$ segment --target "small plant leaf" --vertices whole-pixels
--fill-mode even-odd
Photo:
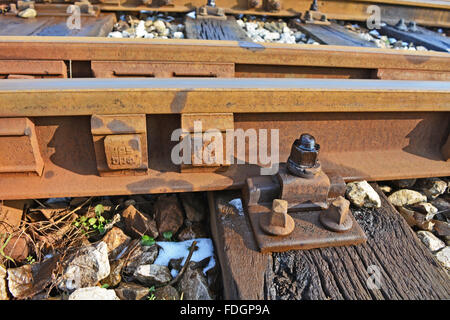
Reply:
[[[163,231],[163,236],[165,239],[170,241],[172,237],[172,232],[168,231],[164,232]]]
[[[144,246],[150,246],[156,243],[156,241],[151,237],[147,235],[143,235],[141,239],[141,244]]]
[[[98,204],[98,206],[97,204],[94,210],[97,215],[99,215],[103,214],[104,210],[104,208],[102,204]]]
[[[90,225],[96,225],[94,224],[98,221],[97,220],[96,218],[90,218],[88,221]]]

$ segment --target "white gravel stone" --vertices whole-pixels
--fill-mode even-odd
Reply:
[[[379,187],[381,191],[383,191],[385,193],[390,193],[392,191],[392,187],[385,185],[380,185]]]
[[[138,24],[136,28],[135,35],[136,38],[144,38],[147,33],[145,26],[145,23],[142,19]]]
[[[363,40],[370,41],[373,39],[368,33],[360,33],[359,35]]]
[[[395,206],[401,206],[410,205],[421,202],[426,202],[427,200],[426,196],[416,191],[407,189],[401,189],[391,194],[388,198],[389,201]]]
[[[437,259],[440,263],[447,268],[450,268],[450,247],[448,246],[446,246],[446,247],[435,254],[435,255]]]
[[[122,33],[118,31],[113,31],[115,32],[110,32],[108,35],[109,38],[123,38],[123,34]]]
[[[114,290],[107,289],[95,286],[96,287],[91,287],[81,288],[76,290],[71,294],[70,295],[68,299],[71,300],[120,300],[117,296]]]
[[[158,21],[154,21],[153,25],[156,29],[156,31],[160,34],[164,34],[162,33],[166,30],[166,26],[165,23],[161,20],[156,20]]]
[[[293,44],[297,43],[295,41],[295,37],[285,33],[281,34],[280,40],[277,42],[284,43]]]
[[[445,247],[445,243],[430,232],[428,231],[419,231],[418,230],[417,235],[426,246],[432,251],[437,251]]]
[[[172,278],[170,271],[168,268],[169,267],[153,264],[149,265],[142,265],[137,268],[133,276],[140,282],[145,285],[151,286],[157,284],[162,284],[167,282],[171,280]]]
[[[173,34],[173,38],[178,39],[182,39],[184,38],[184,34],[181,32],[174,32]]]
[[[359,181],[357,182],[347,183],[346,196],[349,201],[353,204],[358,207],[379,208],[381,207],[381,201],[379,196],[375,190],[365,181]]]
[[[280,34],[275,32],[271,32],[267,33],[264,37],[265,42],[266,41],[270,41],[279,40],[280,38]]]
[[[97,244],[85,247],[79,250],[78,255],[73,258],[69,263],[63,275],[59,286],[61,290],[70,291],[85,287],[93,286],[99,281],[106,278],[110,272],[110,266],[108,258],[108,252],[106,243],[102,241]]]
[[[24,18],[32,18],[36,17],[37,13],[35,9],[31,8],[28,8],[24,10],[19,12],[18,15],[19,17]]]
[[[427,198],[431,200],[436,198],[440,195],[441,195],[446,192],[447,186],[447,182],[442,180],[438,178],[429,178],[418,181],[418,184],[423,192],[427,197]]]
[[[285,26],[286,27],[283,27],[282,31],[284,32],[282,33],[291,34],[292,33],[291,29],[289,27]]]
[[[265,19],[261,19],[261,21],[257,22],[244,22],[241,19],[236,21],[242,21],[237,23],[246,31],[248,37],[249,37],[255,42],[261,42],[284,43],[290,44],[301,43],[305,43],[308,39],[306,36],[296,29],[288,27],[286,22],[265,22]],[[310,39],[310,44],[317,44],[314,40]]]

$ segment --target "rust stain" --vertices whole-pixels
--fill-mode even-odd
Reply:
[[[130,139],[128,145],[129,143],[129,145],[132,149],[136,151],[140,151],[139,142],[138,140],[134,139]]]
[[[111,130],[113,132],[133,132],[136,130],[123,121],[116,119],[113,120],[107,124],[107,128]]]
[[[91,127],[92,129],[96,129],[100,128],[104,126],[103,120],[102,119],[95,116],[92,116],[91,121]]]
[[[185,106],[187,99],[188,92],[192,90],[186,90],[184,91],[180,91],[176,93],[174,98],[172,101],[170,106],[172,113],[181,113],[185,107]]]
[[[52,171],[49,171],[45,172],[44,176],[46,179],[50,179],[54,176],[54,172]]]
[[[425,63],[425,62],[429,61],[431,57],[429,56],[421,55],[423,56],[415,56],[405,55],[406,60],[411,63],[415,65],[420,65]]]

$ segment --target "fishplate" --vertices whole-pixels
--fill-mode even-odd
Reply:
[[[16,79],[39,78],[67,78],[67,67],[63,61],[23,60],[0,60],[0,78]]]
[[[148,167],[147,133],[146,126],[146,118],[145,114],[131,115],[93,115],[91,118],[91,131],[93,139],[98,171],[101,176],[134,175],[146,174]]]
[[[44,166],[44,162],[41,156],[38,143],[34,124],[27,118],[0,118],[0,174],[9,174],[23,173],[41,176]]]
[[[182,135],[180,140],[188,139],[187,144],[188,148],[184,148],[182,152],[188,152],[191,154],[187,157],[190,163],[181,163],[181,172],[194,172],[217,171],[226,169],[230,164],[226,162],[225,143],[226,145],[225,132],[234,129],[234,119],[232,113],[198,113],[194,114],[181,114],[181,123]]]
[[[234,72],[235,68],[233,63],[220,63],[186,62],[166,62],[162,61],[154,62],[109,61],[91,61],[91,68],[96,78],[134,77],[152,77],[161,78],[184,77],[199,77],[230,78],[234,77]]]

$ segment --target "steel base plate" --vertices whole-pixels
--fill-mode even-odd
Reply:
[[[247,208],[247,212],[255,239],[262,253],[271,252],[280,252],[290,250],[303,250],[326,247],[350,245],[356,245],[366,242],[367,239],[363,231],[351,213],[349,215],[353,222],[352,228],[348,231],[343,233],[333,232],[325,229],[319,220],[321,211],[312,211],[289,213],[294,220],[295,224],[294,231],[286,236],[272,236],[265,233],[260,227],[259,220],[262,213],[270,212],[270,206],[254,205]]]

